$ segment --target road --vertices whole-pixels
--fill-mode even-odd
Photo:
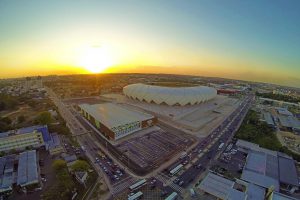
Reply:
[[[98,151],[101,149],[106,155],[108,160],[112,162],[114,161],[121,166],[125,166],[133,171],[137,174],[143,175],[150,170],[148,169],[141,169],[120,152],[104,138],[85,120],[80,116],[75,113],[72,113],[68,107],[62,103],[60,99],[54,94],[52,90],[47,89],[49,95],[57,107],[60,113],[65,120],[73,135],[77,137],[78,141],[81,145],[86,147],[85,153],[90,160],[99,175],[104,177],[109,189],[114,196],[128,189],[128,188],[133,182],[137,180],[131,173],[127,173],[124,167],[124,176],[118,180],[113,180],[111,177],[115,174],[111,172],[111,167],[107,165],[107,160],[103,160],[95,164],[95,159],[98,155]],[[190,184],[197,177],[209,167],[220,152],[218,148],[221,142],[227,143],[233,136],[238,129],[246,114],[254,98],[254,95],[248,95],[237,109],[220,125],[209,135],[203,140],[196,144],[194,148],[188,152],[188,161],[194,161],[193,165],[184,171],[178,178],[183,183],[180,187],[172,182],[173,178],[168,177],[165,172],[158,172],[156,176],[152,177],[151,179],[155,178],[157,181],[156,185],[169,193],[175,191],[182,193]],[[169,169],[177,165],[183,161],[181,160],[177,160],[169,166]],[[105,173],[104,173],[103,168],[103,164],[110,171]],[[203,152],[201,157],[199,157],[199,153],[200,149]],[[201,165],[200,169],[196,168],[197,165]],[[121,161],[122,165],[118,162]]]
[[[200,176],[206,169],[208,169],[213,162],[218,156],[220,152],[219,147],[220,143],[225,143],[222,149],[226,147],[226,143],[228,143],[240,126],[243,120],[249,109],[254,98],[254,95],[248,95],[244,100],[238,108],[219,126],[208,136],[203,140],[192,150],[187,153],[187,158],[188,162],[195,161],[193,164],[180,175],[177,178],[179,179],[176,184],[173,183],[174,177],[171,178],[164,172],[155,177],[160,181],[165,183],[164,185],[170,186],[175,190],[180,193],[192,183],[196,177]],[[170,170],[185,161],[180,159],[171,164],[169,168]],[[199,159],[199,152],[201,151],[202,156]],[[181,188],[177,184],[182,181]]]

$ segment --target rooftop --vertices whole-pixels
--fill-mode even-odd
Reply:
[[[21,185],[22,187],[28,185],[33,184],[38,182],[38,169],[37,162],[36,151],[34,150],[30,150],[32,151],[27,151],[20,153],[19,157],[18,170],[17,185]]]
[[[79,105],[80,107],[92,116],[97,120],[109,128],[112,129],[112,128],[127,124],[134,122],[142,121],[147,120],[153,118],[153,116],[139,111],[135,111],[127,109],[125,107],[111,103],[105,103],[101,104],[93,104],[95,105],[83,104]]]
[[[261,187],[251,183],[249,183],[247,187],[246,193],[247,195],[247,200],[264,200],[265,194],[265,189]]]
[[[3,138],[15,135],[22,134],[26,134],[34,132],[34,131],[41,132],[44,140],[46,142],[51,140],[50,133],[49,135],[48,127],[45,125],[36,125],[38,126],[34,126],[22,128],[15,131],[16,130],[12,130],[7,132],[0,133],[0,138]]]
[[[234,184],[234,182],[232,181],[217,175],[213,174],[214,173],[209,173],[203,180],[198,187],[202,190],[208,193],[221,199],[226,199],[230,190],[231,190]]]

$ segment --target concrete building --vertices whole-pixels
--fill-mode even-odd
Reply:
[[[79,105],[79,109],[83,116],[101,132],[104,136],[110,140],[117,140],[133,133],[144,128],[152,126],[157,122],[157,118],[151,115],[137,111],[129,110],[126,108],[119,105],[114,104],[110,103],[105,103],[103,104],[94,104],[96,105],[83,104]]]
[[[47,142],[51,141],[51,139],[47,126],[33,126],[31,127],[23,128],[16,130],[12,130],[8,132],[0,133],[0,151],[6,152],[14,149],[15,150],[22,150],[26,149],[26,147],[38,148],[45,145]]]

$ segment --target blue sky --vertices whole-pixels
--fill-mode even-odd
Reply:
[[[239,1],[235,0],[221,1],[200,0],[194,1],[181,1],[177,0],[151,1],[126,0],[118,1],[73,1],[56,0],[48,1],[33,1],[1,0],[0,5],[0,68],[4,75],[11,78],[11,69],[23,71],[25,75],[32,73],[32,68],[38,66],[42,69],[38,73],[48,73],[51,69],[56,70],[66,65],[76,65],[71,54],[77,51],[76,48],[83,44],[89,45],[107,43],[120,55],[119,65],[155,66],[168,67],[175,66],[180,74],[183,70],[187,73],[212,76],[220,76],[258,81],[265,81],[300,87],[300,11],[300,1],[260,0]],[[143,70],[135,66],[134,71]],[[124,68],[120,68],[121,73]]]

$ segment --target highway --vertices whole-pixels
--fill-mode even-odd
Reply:
[[[171,181],[175,178],[173,177],[168,179],[168,175],[166,174],[163,175],[165,180],[164,181],[174,189],[178,192],[182,192],[183,188],[187,188],[195,179],[197,177],[207,169],[208,169],[213,162],[218,156],[221,151],[218,150],[220,143],[224,142],[225,144],[222,149],[226,148],[226,143],[228,143],[238,129],[249,109],[254,98],[253,95],[248,95],[244,100],[238,108],[219,126],[209,135],[203,140],[192,150],[187,153],[187,158],[180,160],[175,161],[168,169],[171,169],[188,159],[188,161],[197,160],[191,166],[191,167],[187,169],[178,177],[177,184],[182,182],[181,186],[182,188],[175,184]],[[200,151],[202,152],[200,158],[198,157]],[[160,180],[162,176],[161,175],[156,179]],[[200,166],[202,167],[195,167]]]
[[[65,120],[72,134],[77,137],[78,141],[81,145],[86,147],[86,154],[95,168],[99,175],[104,177],[109,188],[113,196],[123,192],[136,180],[132,175],[124,172],[124,176],[119,178],[121,180],[113,180],[111,171],[106,174],[103,170],[103,164],[109,169],[111,168],[107,164],[107,159],[97,163],[96,164],[95,159],[98,155],[100,149],[104,152],[109,161],[116,161],[119,165],[119,160],[126,166],[137,173],[143,174],[150,169],[141,169],[137,166],[126,157],[102,137],[99,134],[89,123],[76,113],[72,113],[70,109],[65,105],[61,101],[54,93],[51,89],[47,89],[49,95],[57,107],[60,113]],[[187,153],[189,157],[185,158],[189,161],[194,161],[193,165],[184,171],[181,175],[177,177],[182,184],[180,186],[172,182],[173,178],[168,177],[165,172],[161,172],[151,179],[155,178],[157,181],[156,186],[169,193],[176,191],[181,193],[202,173],[209,167],[220,152],[218,148],[221,142],[228,143],[238,129],[252,103],[254,96],[249,94],[240,105],[221,125],[214,129],[214,131]],[[169,166],[169,169],[183,162],[185,160],[177,160]],[[199,156],[199,151],[202,151],[200,158]],[[113,157],[109,157],[112,153]],[[194,167],[198,165],[202,167]],[[225,144],[223,148],[227,146]]]

